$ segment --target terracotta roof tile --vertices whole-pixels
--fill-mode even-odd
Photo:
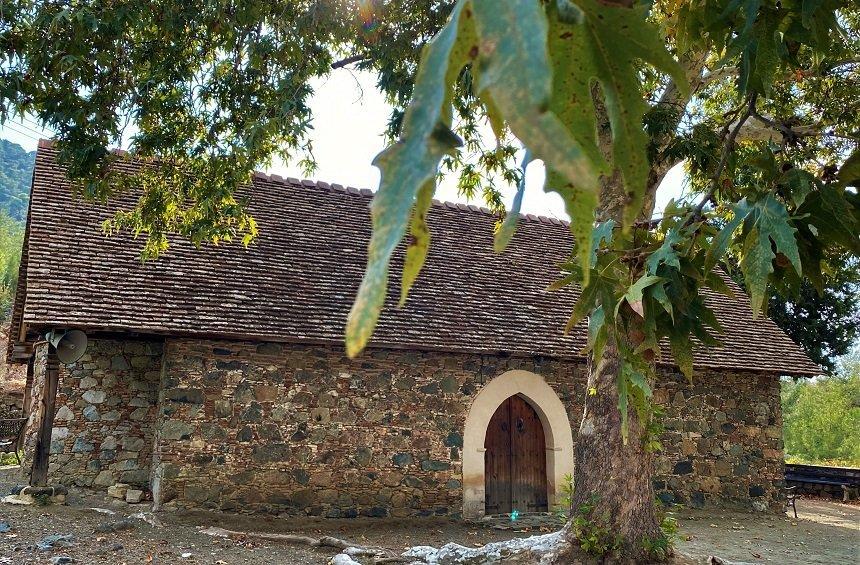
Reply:
[[[22,323],[31,330],[57,326],[109,331],[229,337],[244,339],[342,344],[344,324],[363,272],[370,229],[370,190],[255,174],[249,209],[259,224],[259,239],[247,248],[233,244],[197,248],[177,236],[165,256],[144,264],[138,259],[141,243],[126,235],[104,237],[100,225],[118,207],[131,207],[135,198],[130,195],[113,199],[106,205],[86,203],[73,199],[63,169],[55,163],[55,150],[41,143],[36,162],[21,277],[13,318],[13,337],[17,337]],[[402,245],[393,262],[389,296],[372,344],[376,346],[577,358],[586,338],[584,326],[565,336],[562,331],[579,290],[573,287],[553,293],[545,288],[559,276],[557,265],[570,254],[571,238],[566,221],[525,215],[507,251],[499,255],[493,252],[493,228],[497,218],[484,208],[434,201],[428,217],[433,242],[427,262],[404,308],[396,309],[403,254]],[[723,347],[695,352],[697,366],[735,368],[804,375],[821,372],[792,341],[769,320],[753,320],[747,300],[710,297],[726,330]]]

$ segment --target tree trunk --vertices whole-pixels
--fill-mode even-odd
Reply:
[[[655,540],[662,536],[655,510],[655,496],[652,481],[654,467],[652,454],[644,449],[643,429],[631,407],[628,416],[628,442],[624,444],[621,432],[621,414],[618,407],[617,379],[621,366],[617,349],[608,344],[602,358],[591,362],[583,417],[575,444],[574,488],[572,515],[585,521],[585,532],[571,527],[569,536],[605,536],[604,544],[616,545],[623,559],[635,560],[645,556],[644,540]]]
[[[571,512],[572,519],[563,530],[568,553],[552,558],[557,563],[570,562],[581,547],[591,553],[612,553],[623,562],[640,562],[649,560],[644,542],[658,540],[662,535],[655,507],[655,495],[652,481],[654,466],[652,454],[644,448],[644,431],[632,406],[628,408],[628,441],[624,444],[617,383],[621,368],[621,359],[616,345],[609,339],[600,359],[590,359],[583,417],[575,444],[574,455],[573,496]],[[616,172],[601,179],[600,205],[597,211],[597,221],[612,219],[620,226],[627,198],[620,173]],[[598,118],[606,124],[599,131],[600,149],[609,158],[611,142],[605,108],[596,90],[594,96]],[[653,210],[658,180],[666,171],[652,171],[640,220],[650,219]],[[629,341],[641,341],[642,336],[626,336]],[[642,273],[632,271],[630,280],[635,280]],[[620,316],[633,314],[622,309]]]

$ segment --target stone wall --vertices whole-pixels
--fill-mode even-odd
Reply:
[[[158,502],[167,508],[199,508],[328,516],[394,516],[459,515],[462,508],[462,448],[465,417],[477,392],[491,379],[515,368],[541,374],[565,405],[575,436],[582,410],[586,369],[582,363],[547,359],[386,350],[371,350],[359,359],[349,360],[340,348],[239,342],[170,339],[165,342],[95,340],[79,363],[61,370],[49,480],[103,488],[120,481],[152,488]],[[691,384],[677,373],[663,369],[654,397],[665,410],[663,450],[658,456],[655,485],[661,500],[696,506],[715,504],[747,508],[780,510],[783,475],[779,378],[754,373],[704,371]],[[26,441],[28,466],[38,425],[46,352],[43,344],[36,349],[33,392],[35,401]]]
[[[24,413],[24,389],[4,389],[0,388],[0,418],[14,418],[21,417]]]
[[[161,371],[162,343],[152,341],[91,339],[84,356],[74,365],[61,366],[51,447],[49,481],[86,486],[106,487],[118,482],[148,487],[154,437],[153,432]],[[26,453],[25,469],[30,466],[41,416],[41,397],[45,379],[46,344],[36,347],[33,389],[33,410],[25,439]]]
[[[301,513],[334,517],[359,516],[459,515],[462,505],[461,456],[463,425],[473,397],[489,379],[515,368],[540,373],[564,402],[575,433],[581,416],[586,367],[579,363],[556,360],[381,350],[370,351],[360,359],[349,360],[339,348],[183,340],[169,340],[166,345],[154,482],[158,500],[167,507],[208,508],[246,512]],[[778,378],[751,373],[703,371],[692,384],[674,372],[663,370],[655,395],[665,410],[664,450],[659,454],[655,485],[662,500],[693,505],[716,504],[763,510],[781,508],[782,450]]]
[[[702,371],[696,375],[692,384],[681,374],[662,370],[659,386],[655,389],[655,399],[665,410],[663,448],[657,463],[655,486],[660,500],[695,506],[710,504],[782,512],[784,495],[781,488],[784,483],[784,472],[780,383],[778,376],[739,372]]]
[[[377,350],[351,361],[337,348],[168,339],[165,349],[154,495],[165,507],[198,507],[247,512],[297,513],[333,517],[459,515],[462,503],[461,466],[462,431],[470,399],[489,378],[513,368],[541,373],[574,413],[572,382],[581,382],[581,365],[548,360]]]

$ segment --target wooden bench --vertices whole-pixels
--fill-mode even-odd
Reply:
[[[860,485],[860,469],[796,464],[785,464],[785,481],[790,486],[796,487],[797,493],[817,494],[815,487],[819,487],[819,492],[827,492],[836,495],[841,494],[844,502],[849,501],[857,492]]]
[[[0,419],[0,453],[14,453],[17,461],[20,465],[20,458],[18,454],[24,429],[28,418],[24,417],[18,418]]]

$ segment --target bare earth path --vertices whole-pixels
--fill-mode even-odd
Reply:
[[[541,531],[519,532],[493,530],[444,519],[401,521],[384,519],[330,520],[319,521],[281,517],[252,517],[213,513],[158,514],[163,526],[155,527],[139,519],[123,520],[128,515],[146,510],[145,505],[130,505],[85,492],[74,491],[65,506],[16,506],[0,503],[0,564],[50,563],[53,556],[66,555],[86,564],[189,563],[255,565],[298,564],[323,564],[338,551],[254,540],[238,540],[215,538],[200,533],[200,528],[213,525],[233,530],[307,534],[314,537],[331,535],[361,544],[382,546],[399,551],[414,545],[439,546],[451,541],[472,547],[517,536],[536,535]],[[681,510],[677,511],[682,539],[677,546],[688,555],[703,557],[713,554],[729,559],[755,563],[815,563],[838,564],[860,563],[860,507],[814,500],[800,500],[798,504],[800,519],[712,510]],[[73,545],[42,551],[35,545],[51,534],[73,535]],[[10,474],[0,471],[0,493],[8,492]],[[96,532],[106,524],[120,525],[119,531]],[[88,507],[101,507],[117,512],[112,515],[96,512]],[[4,522],[10,529],[3,533]]]

